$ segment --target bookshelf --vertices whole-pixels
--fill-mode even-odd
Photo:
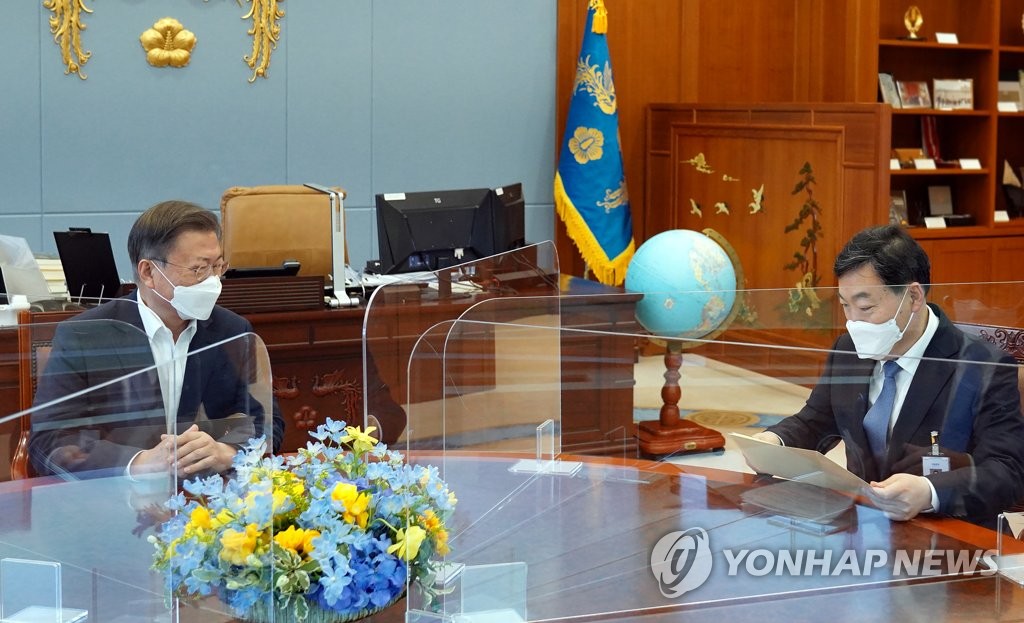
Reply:
[[[973,83],[973,110],[942,110],[931,108],[893,109],[891,117],[891,147],[896,148],[921,148],[924,142],[924,120],[934,121],[940,166],[933,170],[905,168],[889,170],[890,192],[906,194],[911,233],[920,241],[932,257],[934,279],[943,281],[1020,279],[1018,267],[1024,264],[1024,216],[1017,215],[1002,223],[996,213],[1009,210],[1002,188],[1003,161],[1007,160],[1019,174],[1024,161],[1024,112],[1002,112],[998,110],[998,81],[1018,79],[1018,70],[1024,69],[1024,30],[1021,23],[1024,12],[1024,0],[913,0],[878,0],[877,29],[877,71],[892,74],[897,81],[924,81],[929,85],[934,106],[934,79],[971,79]],[[923,218],[929,214],[928,186],[950,186],[955,214],[971,216],[969,224],[941,229],[923,227]],[[924,18],[919,41],[909,41],[902,17],[910,4],[917,4]],[[957,161],[963,158],[979,160],[981,169],[968,169],[944,165],[943,161]],[[956,33],[957,43],[938,43],[936,33]]]

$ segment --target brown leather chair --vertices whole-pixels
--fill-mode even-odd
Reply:
[[[331,284],[332,262],[332,242],[330,198],[327,194],[301,185],[266,185],[249,187],[232,187],[225,191],[221,200],[221,221],[225,257],[233,267],[280,266],[284,260],[298,260],[301,264],[299,276],[323,276],[326,284]],[[338,187],[331,187],[345,197],[345,191]]]
[[[18,367],[19,379],[19,412],[32,408],[39,374],[44,370],[51,349],[56,323],[60,322],[80,313],[80,310],[44,312],[20,311],[18,318],[18,351],[20,355]],[[28,444],[31,427],[31,414],[26,414],[20,418],[17,444],[11,460],[11,479],[24,479],[33,475],[28,457]]]

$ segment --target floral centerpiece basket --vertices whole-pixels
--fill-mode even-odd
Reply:
[[[165,574],[170,596],[193,600],[214,596],[226,603],[237,617],[256,623],[286,622],[333,623],[363,618],[396,602],[405,592],[408,579],[430,590],[438,560],[448,552],[446,523],[457,501],[434,468],[411,464],[371,436],[375,428],[363,430],[330,419],[310,435],[315,439],[293,457],[265,456],[265,440],[253,440],[236,454],[232,477],[218,475],[184,482],[183,490],[166,503],[173,514],[150,538],[156,549],[153,568]]]

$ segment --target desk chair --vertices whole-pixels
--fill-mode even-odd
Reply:
[[[330,200],[328,195],[302,185],[266,185],[249,187],[231,187],[223,193],[220,206],[225,258],[235,267],[280,266],[284,260],[298,260],[301,264],[299,276],[323,276],[326,283],[331,283],[329,277],[332,273],[332,238]],[[345,190],[333,186],[344,198]],[[346,247],[345,260],[347,264],[348,256]]]
[[[44,370],[52,345],[56,323],[77,315],[81,310],[45,312],[21,311],[18,317],[18,351],[20,355],[18,367],[19,379],[19,412],[32,408],[39,374]],[[32,476],[28,453],[28,444],[31,427],[31,414],[26,414],[20,418],[17,444],[11,460],[11,479],[27,479]]]
[[[969,335],[978,337],[995,345],[1014,357],[1018,364],[1024,364],[1024,329],[1001,326],[984,325],[972,323],[954,323],[957,328]],[[1022,412],[1024,412],[1024,366],[1018,369],[1018,387],[1021,392]]]

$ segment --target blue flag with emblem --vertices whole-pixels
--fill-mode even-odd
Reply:
[[[554,185],[555,207],[571,238],[596,278],[602,283],[618,285],[624,281],[627,267],[635,249],[630,210],[619,138],[616,97],[606,36],[607,14],[603,0],[589,0],[587,21],[573,85],[572,94]]]

